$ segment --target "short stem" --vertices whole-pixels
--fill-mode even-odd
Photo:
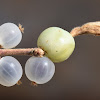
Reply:
[[[33,56],[38,56],[42,57],[44,55],[44,51],[42,49],[38,48],[26,48],[24,49],[0,49],[0,56],[4,56],[13,55],[21,55],[32,56],[35,55]]]

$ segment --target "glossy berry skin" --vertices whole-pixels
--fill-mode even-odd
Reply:
[[[69,57],[72,53],[75,47],[75,43],[74,39],[71,35],[70,33],[63,29],[58,27],[52,27],[48,28],[41,33],[38,39],[37,43],[38,47],[42,48],[45,52],[45,55],[50,58],[53,62],[61,62],[69,58]]]
[[[19,81],[22,76],[23,70],[22,72],[22,68],[19,62],[13,57],[9,56],[4,56],[6,57],[2,57],[0,60],[0,83],[1,85],[9,87],[14,85]]]
[[[55,70],[55,66],[51,60],[46,57],[32,57],[28,59],[25,66],[25,73],[27,77],[29,80],[34,82],[38,84],[42,84],[46,83],[53,77]]]
[[[17,46],[20,42],[22,38],[22,34],[17,25],[16,25],[12,23],[6,23],[0,26],[0,44],[2,48],[13,48]]]

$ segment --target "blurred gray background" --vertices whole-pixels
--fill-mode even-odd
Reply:
[[[100,37],[97,37],[89,35],[85,35],[81,36],[75,37],[76,45],[76,47],[73,53],[69,59],[61,63],[57,64],[55,64],[56,66],[56,72],[52,80],[47,83],[43,85],[39,85],[38,87],[31,86],[29,81],[24,74],[21,80],[24,83],[20,86],[16,85],[10,88],[4,87],[0,85],[0,100],[20,100],[18,99],[25,100],[100,100],[100,47]],[[16,48],[27,48],[36,47],[37,45],[37,39],[40,33],[45,29],[51,26],[57,26],[62,28],[65,29],[70,32],[73,27],[79,26],[87,22],[94,21],[99,21],[100,19],[100,0],[0,0],[0,25],[6,22],[12,22],[16,24],[17,24],[21,23],[24,27],[25,29],[25,33],[23,34],[23,38],[21,42]],[[25,64],[26,60],[30,57],[21,56],[13,56],[17,58],[23,67],[23,71],[24,69]]]

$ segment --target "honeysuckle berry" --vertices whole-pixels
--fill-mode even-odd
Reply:
[[[45,55],[50,58],[53,62],[61,62],[69,58],[69,57],[72,53],[75,47],[75,43],[74,39],[71,35],[70,33],[63,29],[58,27],[51,27],[46,29],[40,34],[40,35],[37,42],[38,47],[42,48],[45,52]]]

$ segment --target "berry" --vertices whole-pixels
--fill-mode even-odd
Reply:
[[[38,47],[39,47],[45,51],[45,55],[49,58],[54,62],[61,62],[69,58],[69,57],[72,53],[75,47],[75,43],[74,39],[71,35],[70,33],[63,29],[58,27],[52,27],[48,28],[41,33],[38,39],[37,43]]]
[[[22,34],[20,30],[17,25],[16,25],[12,23],[6,23],[0,26],[0,44],[2,48],[13,48],[17,46],[20,42],[22,38]]]
[[[22,72],[22,68],[19,62],[13,57],[9,56],[4,56],[6,57],[2,57],[0,60],[0,83],[1,85],[9,87],[14,85],[19,81],[22,76],[23,70]]]
[[[46,57],[32,57],[28,59],[25,65],[25,73],[27,77],[29,80],[34,82],[38,84],[42,84],[46,83],[53,77],[55,70],[55,66],[51,60]]]

